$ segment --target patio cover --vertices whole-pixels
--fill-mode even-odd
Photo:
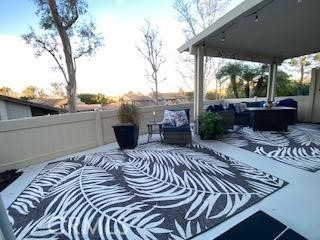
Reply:
[[[284,60],[290,58],[318,52],[320,51],[320,30],[319,26],[320,6],[320,0],[247,0],[242,3],[225,15],[219,19],[212,25],[178,48],[179,52],[188,51],[196,56],[195,109],[196,116],[202,108],[203,94],[203,56],[219,57],[233,59],[250,61],[271,64],[268,86],[267,96],[268,100],[273,100],[275,93],[275,82],[277,67]]]
[[[204,46],[204,56],[220,57],[266,63],[280,63],[285,59],[313,53],[320,51],[320,27],[319,29],[320,4],[320,0],[247,0],[238,6],[218,20],[212,25],[187,42],[178,49],[180,52],[187,51],[193,51],[193,47]],[[258,15],[258,22],[254,21]]]

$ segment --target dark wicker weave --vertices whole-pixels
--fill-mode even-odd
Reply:
[[[163,125],[162,130],[164,141],[165,143],[172,144],[191,144],[192,142],[192,138],[191,134],[190,125],[185,126],[181,127],[175,127]],[[190,123],[190,110],[188,109],[175,109],[170,111],[176,111],[185,110],[189,121]]]
[[[164,138],[164,142],[170,144],[191,144],[192,142],[191,131],[189,132],[175,132],[177,133],[169,132],[165,132],[164,130],[163,134]]]

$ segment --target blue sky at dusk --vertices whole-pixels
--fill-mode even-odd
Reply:
[[[89,12],[92,18],[96,20],[107,15],[112,16],[116,16],[124,22],[145,16],[145,17],[153,15],[160,15],[164,12],[174,12],[172,8],[173,1],[169,0],[153,1],[155,0],[88,0]],[[36,27],[38,26],[38,18],[35,14],[36,9],[32,0],[0,0],[0,33],[18,35],[20,35],[24,33],[29,25]]]

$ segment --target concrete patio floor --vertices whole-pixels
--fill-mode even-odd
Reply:
[[[261,210],[280,221],[298,233],[311,240],[320,240],[320,190],[319,186],[320,180],[320,171],[314,173],[302,170],[279,162],[271,159],[233,146],[219,141],[201,141],[198,136],[194,136],[193,140],[207,147],[222,153],[239,161],[283,179],[290,184],[267,197],[261,201],[213,228],[195,237],[194,239],[213,239],[229,229],[255,212]],[[2,192],[3,201],[7,209],[15,199],[27,186],[42,169],[50,162],[57,161],[76,155],[81,155],[101,151],[106,151],[118,148],[117,142],[96,148],[70,155],[51,160],[47,162],[30,166],[24,169],[24,174],[20,177]],[[140,144],[147,142],[147,135],[142,135],[139,139]],[[157,140],[160,138],[154,135],[153,140]]]

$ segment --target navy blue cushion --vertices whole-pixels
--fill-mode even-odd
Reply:
[[[258,103],[260,103],[259,107],[264,107],[265,101],[261,101]]]
[[[166,132],[190,132],[190,126],[183,126],[179,127],[164,125],[163,127],[163,131]]]
[[[247,104],[247,107],[260,107],[260,102],[243,102]]]
[[[290,99],[286,99],[279,101],[279,102],[277,106],[292,107],[297,108],[297,101],[294,100],[294,99],[288,98]]]
[[[215,106],[209,105],[206,110],[206,111],[210,112],[214,112],[215,111],[214,107]]]
[[[232,110],[236,113],[235,105],[231,103],[230,103],[228,107],[228,110]]]
[[[221,104],[217,104],[219,105],[214,105],[214,109],[216,112],[223,111],[224,111],[223,105]]]

